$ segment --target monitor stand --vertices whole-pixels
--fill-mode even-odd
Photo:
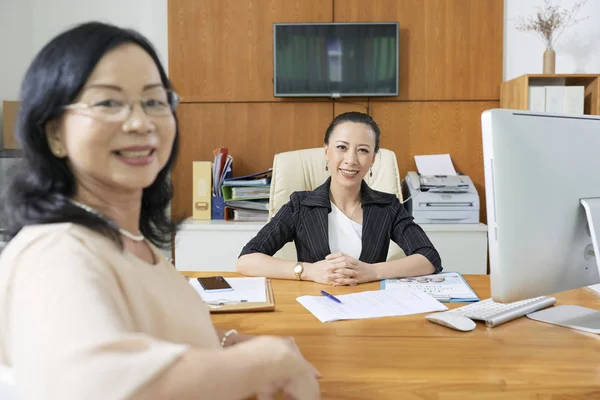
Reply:
[[[528,318],[538,321],[561,326],[592,333],[600,334],[600,311],[583,307],[571,305],[563,305],[535,312],[527,315]],[[579,199],[585,210],[597,266],[600,272],[600,253],[598,245],[598,239],[600,235],[600,198],[588,198],[584,199]]]

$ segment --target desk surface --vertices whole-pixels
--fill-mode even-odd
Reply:
[[[600,399],[600,336],[520,318],[494,328],[489,328],[477,321],[477,328],[470,332],[458,332],[429,322],[421,315],[326,323],[321,323],[295,300],[299,295],[319,295],[323,285],[310,282],[272,280],[276,306],[275,312],[229,314],[213,315],[213,323],[219,328],[236,328],[244,333],[293,336],[305,357],[323,373],[321,385],[323,399],[347,400],[352,399],[452,400],[511,399]],[[600,309],[600,300],[581,290],[573,290],[555,295],[559,304],[574,304]],[[489,277],[482,275],[464,276],[482,300],[490,296]],[[341,294],[378,289],[378,282],[352,287],[328,287],[331,294]],[[193,272],[189,276],[205,276],[211,274]],[[464,304],[446,304],[452,309]]]

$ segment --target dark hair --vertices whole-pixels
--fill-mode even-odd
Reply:
[[[47,122],[59,118],[63,112],[63,106],[73,102],[101,58],[108,52],[123,44],[136,44],[149,54],[158,68],[163,86],[171,88],[168,78],[153,47],[147,39],[137,32],[98,22],[92,22],[79,25],[55,37],[38,53],[27,71],[22,84],[20,96],[21,100],[16,129],[18,138],[23,149],[23,159],[10,184],[4,204],[7,222],[5,234],[10,240],[26,225],[64,222],[70,222],[83,225],[110,238],[122,248],[123,244],[116,222],[84,210],[69,201],[76,192],[75,178],[66,161],[53,156],[48,145],[45,129]],[[177,128],[172,151],[166,164],[152,184],[143,190],[139,228],[146,238],[158,247],[168,247],[178,224],[172,223],[166,211],[172,196],[172,188],[168,175],[177,153],[179,133]]]
[[[377,124],[371,116],[367,114],[359,112],[346,112],[335,117],[327,129],[325,134],[324,141],[325,144],[328,144],[331,135],[336,126],[345,122],[361,123],[369,126],[372,130],[375,136],[375,153],[377,153],[379,149],[380,137],[380,130]]]

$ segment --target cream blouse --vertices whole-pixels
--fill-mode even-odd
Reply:
[[[80,225],[62,223],[26,227],[9,243],[0,256],[0,363],[13,368],[18,391],[21,399],[125,399],[168,368],[190,347],[220,350],[220,344],[207,308],[197,293],[155,247],[151,247],[158,262],[152,265],[119,248],[107,238]]]

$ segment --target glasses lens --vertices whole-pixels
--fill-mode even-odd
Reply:
[[[147,114],[153,116],[164,116],[171,115],[178,103],[178,98],[176,94],[169,90],[160,88],[146,94],[142,100],[142,104]]]

